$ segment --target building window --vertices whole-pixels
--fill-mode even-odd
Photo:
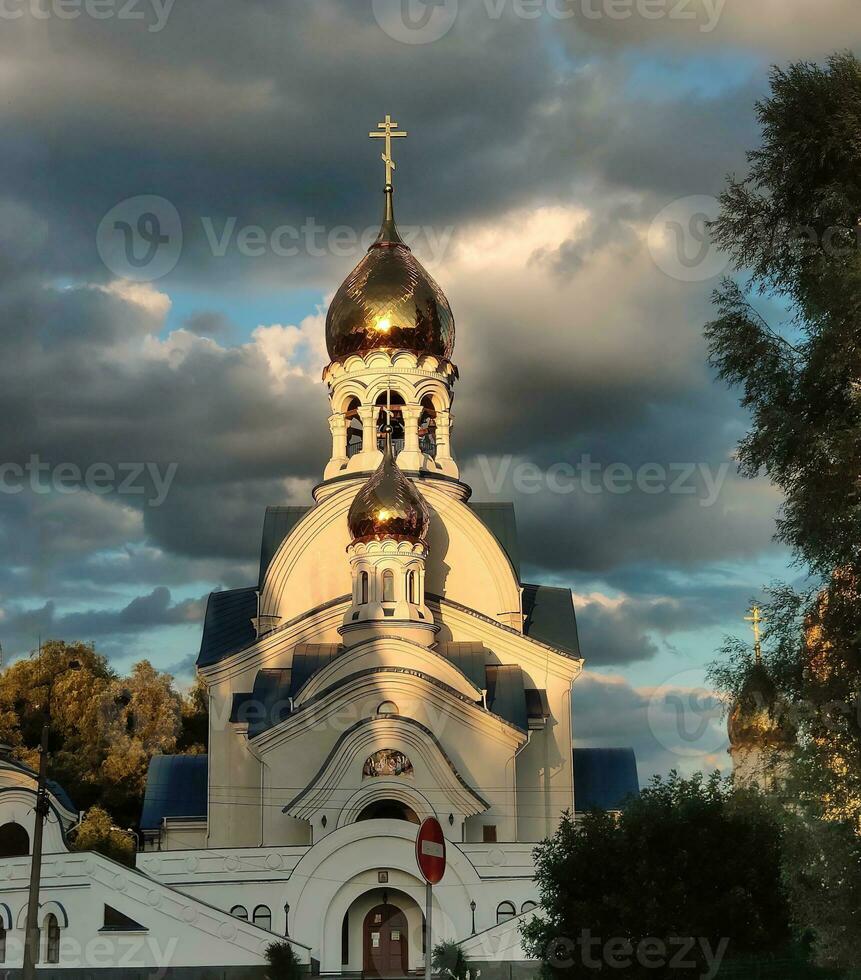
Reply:
[[[346,430],[346,457],[351,458],[363,449],[363,427],[359,412],[360,403],[358,399],[352,397],[345,412]]]
[[[6,957],[6,931],[1,924],[0,927],[0,963],[5,963]]]
[[[55,964],[59,963],[60,957],[60,927],[56,916],[52,912],[46,916],[43,927],[46,934],[46,949],[45,962],[49,964]]]
[[[235,917],[247,921],[248,919],[248,911],[243,905],[237,905],[230,909],[230,914]]]
[[[360,574],[360,593],[359,602],[363,605],[368,603],[369,599],[369,577],[367,571],[362,571]]]
[[[391,716],[396,716],[400,713],[397,704],[390,700],[388,700],[383,702],[378,706],[377,711],[378,716],[388,717]]]
[[[488,843],[497,843],[497,829],[496,825],[485,824],[483,827],[483,842]]]
[[[507,901],[500,903],[497,909],[497,925],[508,921],[514,918],[516,914],[516,910],[513,903]]]
[[[408,601],[413,604],[417,603],[416,593],[417,595],[416,584],[416,575],[415,571],[409,571],[407,574],[407,587]]]
[[[25,828],[16,823],[8,823],[0,827],[0,858],[27,856],[29,852],[29,835]]]
[[[422,453],[433,458],[436,454],[437,449],[436,430],[436,413],[431,396],[426,396],[422,401],[422,413],[418,424],[419,446]]]
[[[272,916],[270,908],[265,905],[259,905],[254,909],[253,916],[253,924],[270,931],[272,926]]]
[[[391,570],[387,570],[383,573],[382,580],[382,602],[395,602],[394,589],[394,575]]]
[[[537,903],[533,901],[527,900],[522,905],[521,909],[521,913],[527,913],[532,911],[537,907]]]

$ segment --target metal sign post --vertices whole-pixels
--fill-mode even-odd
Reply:
[[[432,940],[432,886],[442,880],[446,867],[446,852],[445,839],[441,825],[434,817],[426,819],[419,828],[416,843],[416,856],[419,869],[426,882],[425,947],[425,980],[431,980]]]

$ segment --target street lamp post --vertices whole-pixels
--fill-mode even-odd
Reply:
[[[25,927],[25,942],[22,974],[23,980],[35,980],[40,938],[38,924],[39,895],[41,872],[44,823],[50,808],[47,787],[47,760],[50,730],[50,704],[51,686],[49,681],[41,733],[36,805],[26,922]],[[75,670],[80,668],[79,661],[71,661],[68,665],[68,669]]]

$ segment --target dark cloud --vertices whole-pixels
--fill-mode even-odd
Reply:
[[[573,699],[575,747],[634,747],[642,786],[653,776],[675,769],[685,774],[718,768],[728,773],[730,767],[723,707],[719,700],[693,676],[693,672],[683,671],[653,686],[638,688],[620,678],[586,672],[575,682]]]

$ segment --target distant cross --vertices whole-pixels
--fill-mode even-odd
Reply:
[[[378,129],[383,131],[373,131],[369,133],[369,137],[374,138],[385,138],[385,150],[381,156],[386,168],[386,185],[392,185],[392,173],[396,168],[391,151],[392,150],[391,141],[392,137],[407,137],[407,132],[403,131],[397,131],[398,124],[391,120],[391,116],[387,114],[383,122],[378,123]]]
[[[753,605],[751,609],[751,615],[745,617],[745,620],[752,623],[752,627],[755,643],[754,647],[757,662],[761,661],[761,644],[760,625],[764,621],[761,615],[761,611],[759,605]]]

